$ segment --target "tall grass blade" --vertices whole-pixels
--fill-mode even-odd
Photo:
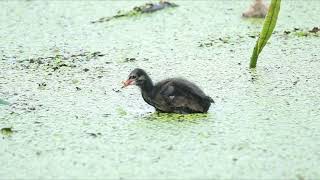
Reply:
[[[272,0],[266,17],[264,22],[262,30],[255,46],[252,54],[250,64],[250,68],[255,68],[256,66],[259,55],[271,36],[276,25],[277,20],[280,9],[281,0]]]

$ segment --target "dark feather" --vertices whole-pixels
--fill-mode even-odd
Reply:
[[[165,112],[186,113],[203,113],[207,112],[212,102],[214,102],[212,98],[208,96],[197,86],[193,83],[185,79],[181,78],[172,78],[161,81],[153,85],[151,78],[147,74],[144,70],[140,69],[135,69],[130,73],[129,78],[135,78],[136,83],[141,89],[143,99],[150,105],[155,107],[157,111]]]

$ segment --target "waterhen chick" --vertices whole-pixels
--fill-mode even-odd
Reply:
[[[136,85],[140,87],[143,99],[150,105],[154,107],[158,112],[177,113],[185,114],[192,113],[206,113],[213,102],[214,102],[212,98],[208,96],[197,86],[193,83],[187,80],[180,78],[172,78],[164,80],[154,84],[151,79],[146,72],[142,69],[136,68],[130,74],[128,79],[122,83],[124,84],[123,88],[132,85]]]

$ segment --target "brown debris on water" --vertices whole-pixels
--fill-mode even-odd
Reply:
[[[91,21],[92,24],[99,23],[107,22],[112,20],[114,19],[118,19],[124,17],[138,16],[139,15],[145,13],[151,13],[170,7],[178,7],[178,5],[174,3],[172,3],[165,1],[161,1],[158,3],[147,3],[141,6],[137,6],[132,9],[132,10],[125,12],[122,11],[118,11],[116,15],[109,17],[103,17],[95,21]]]
[[[292,35],[298,37],[320,37],[320,28],[318,27],[314,27],[310,30],[303,29],[301,28],[296,27],[292,30],[285,30],[283,33],[286,35]]]
[[[320,31],[320,28],[318,27],[314,27],[313,29],[308,32],[312,33],[316,33]]]
[[[54,71],[56,71],[63,67],[73,68],[76,67],[75,62],[83,61],[87,61],[105,56],[105,54],[104,54],[99,51],[94,51],[96,52],[82,52],[78,54],[74,54],[68,55],[58,54],[54,56],[40,57],[39,57],[24,59],[17,62],[22,63],[29,63],[28,68],[30,64],[36,67],[43,66],[49,68],[50,68]]]
[[[1,128],[1,130],[0,131],[3,136],[11,136],[15,131],[11,128],[13,127],[4,127],[6,128]]]

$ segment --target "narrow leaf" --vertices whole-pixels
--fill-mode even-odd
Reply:
[[[250,64],[250,68],[255,68],[256,66],[257,60],[259,55],[264,47],[271,36],[276,25],[277,20],[280,9],[281,0],[272,0],[269,8],[267,16],[266,16],[262,30],[255,46],[252,54]]]

